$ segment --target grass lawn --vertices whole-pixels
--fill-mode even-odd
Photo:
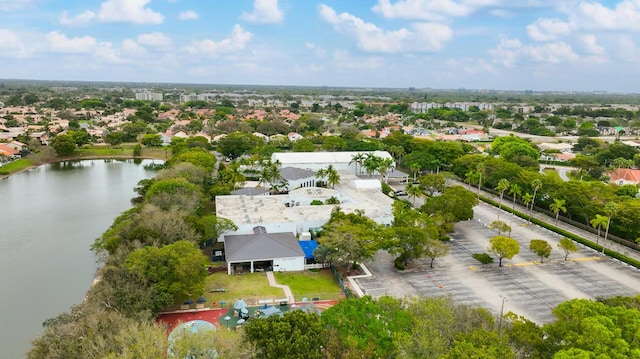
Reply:
[[[224,306],[232,305],[237,299],[242,298],[251,306],[260,299],[277,299],[285,297],[283,289],[272,287],[269,284],[265,273],[252,273],[233,275],[227,275],[226,272],[219,272],[208,276],[205,286],[206,292],[204,296],[207,300],[207,306],[211,306],[211,302],[215,301],[219,303],[224,300],[228,303]],[[228,290],[226,292],[210,292],[211,289],[216,289],[221,288]]]
[[[319,298],[322,300],[333,300],[342,298],[343,294],[334,277],[330,269],[326,269],[316,272],[311,271],[293,272],[274,272],[276,280],[279,284],[288,285],[292,291],[297,301],[301,301],[305,297],[310,300],[313,298]]]
[[[122,148],[100,147],[90,147],[88,148],[81,148],[77,150],[78,155],[79,157],[88,156],[133,156],[133,148]]]
[[[5,174],[13,173],[22,170],[31,166],[34,165],[33,161],[27,158],[22,158],[7,164],[0,166],[0,175]]]

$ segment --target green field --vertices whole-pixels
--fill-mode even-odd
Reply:
[[[305,297],[309,300],[313,298],[319,298],[322,300],[329,300],[340,299],[342,296],[342,292],[335,279],[330,269],[325,269],[316,272],[307,270],[302,272],[274,272],[276,280],[279,284],[288,285],[292,291],[297,301],[301,301]]]
[[[34,165],[33,161],[30,161],[32,160],[26,158],[22,158],[22,159],[17,160],[7,164],[0,166],[0,175],[4,175],[17,172],[25,169]]]
[[[269,284],[265,273],[252,273],[231,275],[227,275],[226,272],[219,272],[208,276],[205,287],[206,292],[204,296],[207,300],[207,305],[210,307],[213,301],[217,302],[224,301],[231,304],[240,298],[244,299],[249,305],[253,305],[260,299],[277,299],[285,297],[283,289],[272,287]],[[227,292],[211,292],[212,289],[225,289]]]

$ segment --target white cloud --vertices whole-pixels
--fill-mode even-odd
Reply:
[[[194,11],[190,10],[186,10],[179,13],[178,18],[181,20],[195,20],[199,18],[199,14]]]
[[[536,63],[549,63],[553,64],[577,62],[581,61],[581,57],[577,55],[570,45],[562,41],[548,42],[538,45],[525,45],[516,39],[502,39],[499,45],[495,48],[490,50],[490,54],[494,57],[494,62],[501,64],[506,67],[513,67],[522,65],[529,60]]]
[[[72,53],[87,53],[91,52],[95,49],[97,42],[95,38],[89,36],[68,38],[66,35],[58,31],[53,31],[46,34],[46,38],[49,43],[50,49],[55,52]]]
[[[305,47],[309,50],[313,52],[316,57],[321,58],[325,58],[327,55],[326,51],[322,48],[315,44],[310,42],[306,42],[308,43],[305,43]]]
[[[616,46],[618,50],[616,54],[615,54],[618,59],[628,62],[635,63],[640,63],[640,49],[631,37],[627,36],[622,36],[616,40]]]
[[[11,11],[20,9],[32,6],[34,1],[32,0],[0,0],[0,11]]]
[[[573,31],[574,25],[568,22],[557,19],[548,19],[542,18],[537,20],[534,23],[527,26],[527,33],[532,40],[539,41],[551,41],[570,34]]]
[[[160,32],[152,32],[154,33],[141,34],[137,36],[138,43],[145,46],[154,48],[160,50],[167,50],[173,48],[173,44],[172,39]]]
[[[333,54],[333,64],[337,67],[355,70],[372,70],[377,69],[383,67],[384,63],[383,59],[379,57],[362,57],[356,58],[352,57],[348,51],[340,50],[335,50]]]
[[[253,36],[251,32],[244,30],[241,26],[236,24],[233,28],[230,34],[229,34],[223,39],[219,41],[215,41],[208,39],[192,41],[192,45],[185,48],[186,51],[192,54],[204,54],[212,56],[217,56],[221,54],[230,53],[244,49]]]
[[[253,9],[251,13],[243,13],[241,17],[245,21],[256,24],[268,24],[277,23],[281,22],[284,18],[282,11],[278,8],[278,0],[255,0],[254,2]]]
[[[511,18],[515,15],[513,13],[507,10],[503,9],[493,9],[489,11],[490,14],[496,17],[507,19]]]
[[[114,48],[110,42],[101,42],[95,47],[94,57],[101,61],[103,61],[112,64],[121,64],[128,62],[120,56],[119,52]]]
[[[348,34],[356,38],[358,47],[364,51],[369,52],[391,53],[406,52],[429,52],[441,49],[444,43],[452,38],[452,30],[446,25],[430,23],[419,23],[413,25],[414,31],[403,28],[393,31],[384,30],[371,23],[368,23],[359,18],[348,13],[337,14],[333,9],[326,5],[320,4],[319,10],[321,18],[334,26],[337,31]]]
[[[88,10],[73,17],[69,17],[67,10],[63,12],[59,20],[60,24],[64,25],[73,26],[85,25],[89,24],[92,20],[96,18],[95,12]]]
[[[378,0],[378,4],[371,9],[375,12],[380,13],[383,17],[393,19],[407,19],[430,20],[440,21],[450,17],[463,17],[471,14],[480,8],[498,4],[497,0],[463,0],[459,1],[449,0],[400,0],[394,3],[389,0]]]
[[[599,55],[603,54],[605,52],[604,51],[603,47],[598,44],[596,36],[592,34],[588,34],[580,37],[583,47],[588,54]]]
[[[122,51],[127,54],[138,55],[138,56],[146,54],[147,52],[145,48],[141,46],[135,41],[131,39],[124,39],[122,42],[121,47]]]
[[[574,16],[578,18],[581,24],[586,28],[594,28],[612,30],[623,30],[640,31],[640,2],[636,0],[623,0],[618,3],[613,10],[595,2],[582,2],[578,8]]]
[[[138,24],[158,24],[162,23],[164,19],[163,15],[148,8],[147,5],[151,0],[106,0],[101,4],[99,13],[98,14],[98,19],[103,22],[124,22]]]
[[[23,42],[20,38],[17,33],[9,29],[0,29],[0,57],[21,58],[29,56],[29,51],[24,47]]]

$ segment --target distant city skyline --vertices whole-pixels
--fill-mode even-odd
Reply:
[[[638,93],[637,78],[640,71],[640,1],[520,0],[250,0],[216,1],[177,0],[92,0],[69,2],[42,0],[0,0],[0,78],[50,80],[301,86],[396,88],[472,89]]]

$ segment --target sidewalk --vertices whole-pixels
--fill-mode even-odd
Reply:
[[[278,284],[275,279],[273,272],[269,271],[266,272],[266,273],[268,281],[270,285],[270,286],[283,289],[289,303],[295,303],[295,299],[289,286],[285,285]]]
[[[586,239],[590,241],[595,242],[596,235],[590,232],[581,229],[560,221],[556,225],[555,219],[543,213],[537,212],[532,212],[532,218],[539,220],[567,231],[575,235]],[[640,261],[640,252],[612,241],[607,240],[605,247],[609,250],[617,252],[623,255]],[[469,186],[468,184],[458,181],[450,180],[453,182],[464,187],[477,195],[478,190],[477,187]],[[481,195],[494,201],[499,202],[500,198],[497,195],[481,190]],[[526,213],[526,208],[520,204],[516,204],[515,209],[520,212]],[[503,200],[503,207],[513,208],[513,202]],[[604,237],[602,235],[598,243],[603,244]]]

